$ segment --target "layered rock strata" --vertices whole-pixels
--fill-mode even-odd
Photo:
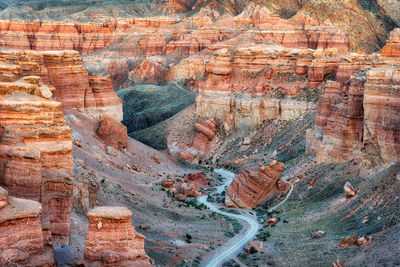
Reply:
[[[355,158],[362,159],[365,164],[372,166],[380,165],[400,158],[400,122],[397,115],[399,111],[398,104],[399,100],[398,89],[400,85],[400,71],[399,67],[400,57],[398,51],[400,51],[400,30],[393,31],[387,44],[383,49],[381,55],[376,59],[375,55],[367,56],[358,56],[345,63],[340,63],[336,76],[336,81],[326,83],[324,92],[320,98],[314,129],[307,131],[307,151],[315,153],[318,161],[329,162],[342,162]],[[371,67],[373,61],[377,62]]]
[[[375,67],[368,71],[364,94],[364,127],[363,150],[363,159],[367,164],[374,165],[400,160],[400,119],[398,115],[400,110],[400,29],[395,29],[391,34],[387,45],[383,48],[379,62]]]
[[[0,63],[1,61],[5,70],[7,66],[8,71],[1,75],[4,82],[17,82],[13,86],[3,85],[9,87],[8,91],[2,94],[8,93],[12,90],[16,90],[16,86],[20,86],[30,87],[30,93],[37,89],[31,84],[37,84],[42,83],[51,87],[47,91],[52,91],[56,100],[62,102],[64,109],[78,109],[85,112],[96,119],[100,119],[104,115],[113,116],[117,121],[122,121],[122,101],[118,98],[113,89],[110,79],[96,74],[88,75],[87,71],[82,67],[82,60],[77,51],[64,51],[42,52],[15,50],[4,50],[0,52]],[[51,97],[51,92],[41,92],[41,96]],[[26,76],[40,76],[41,80],[37,78]],[[42,91],[46,89],[44,86],[39,86]]]
[[[82,55],[101,50],[110,44],[113,39],[113,33],[118,29],[123,29],[136,22],[127,20],[113,23],[76,23],[49,21],[32,21],[10,20],[0,20],[0,47],[22,49],[28,49],[40,51],[74,50],[79,51]]]
[[[62,243],[68,242],[70,231],[71,201],[73,182],[72,177],[73,173],[72,138],[71,130],[65,123],[62,111],[62,104],[51,99],[52,92],[47,85],[43,85],[39,76],[24,76],[23,69],[29,75],[37,71],[35,63],[28,65],[30,69],[20,68],[21,72],[18,76],[19,80],[0,83],[0,184],[8,189],[13,196],[32,199],[42,203],[43,209],[41,220],[46,242],[51,243],[51,235]],[[15,54],[9,54],[12,58]],[[17,67],[23,65],[18,63]]]
[[[254,45],[239,49],[234,57],[229,50],[225,49],[218,50],[206,65],[206,79],[199,83],[200,91],[196,98],[197,112],[200,116],[209,116],[223,121],[225,129],[252,129],[265,120],[277,118],[286,120],[298,118],[307,112],[316,108],[315,104],[308,101],[298,100],[294,97],[300,94],[301,88],[308,90],[307,74],[308,70],[304,62],[310,62],[313,56],[311,52],[294,49],[290,49],[274,45]]]
[[[42,230],[41,217],[42,208],[40,203],[35,201],[7,196],[7,191],[0,187],[0,266],[55,266],[52,248],[47,246],[44,239],[44,235]]]
[[[285,164],[274,161],[267,167],[259,165],[257,170],[248,170],[236,175],[231,185],[227,188],[225,200],[225,204],[229,207],[232,207],[249,209],[253,208],[264,200],[267,195],[277,184],[282,174]]]
[[[199,154],[204,153],[208,148],[211,141],[213,141],[217,133],[215,120],[212,118],[206,121],[200,119],[198,123],[195,124],[195,128],[198,133],[196,135],[193,141],[191,146],[181,151],[178,157],[183,160],[190,162],[193,162],[197,158]]]
[[[152,260],[146,254],[144,250],[144,236],[136,232],[131,222],[132,212],[128,209],[124,207],[97,207],[88,212],[89,227],[88,232],[85,238],[85,248],[84,255],[87,266],[152,266]]]

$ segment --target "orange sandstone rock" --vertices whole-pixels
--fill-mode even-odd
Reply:
[[[39,202],[12,197],[7,198],[6,191],[0,186],[0,266],[55,266],[52,248],[46,246],[42,229],[41,219],[40,219],[42,208]]]
[[[227,192],[225,200],[225,204],[229,207],[236,207],[248,209],[253,208],[261,202],[270,190],[276,185],[282,174],[285,164],[274,161],[267,167],[259,165],[258,170],[248,170],[236,175],[231,185],[227,188]]]
[[[100,121],[100,126],[97,131],[97,135],[104,141],[105,145],[112,146],[117,149],[127,148],[127,127],[122,124],[114,119],[110,117],[106,116],[107,117],[103,117]]]
[[[132,212],[128,209],[124,207],[98,207],[88,211],[89,229],[85,239],[85,248],[84,255],[87,266],[152,266],[152,260],[146,254],[144,250],[144,236],[136,232],[131,222]]]

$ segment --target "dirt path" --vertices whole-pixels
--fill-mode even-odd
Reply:
[[[220,247],[213,252],[213,257],[207,262],[201,266],[212,267],[222,266],[223,263],[235,257],[243,248],[247,243],[253,240],[261,226],[258,222],[256,216],[250,214],[250,210],[241,210],[242,214],[237,214],[221,211],[221,207],[213,203],[209,203],[207,200],[208,196],[204,194],[204,196],[198,198],[198,202],[204,204],[211,210],[222,215],[237,219],[243,224],[243,229],[247,229],[246,230],[228,241],[225,245]],[[217,187],[217,191],[220,195],[224,191],[226,187],[230,185],[234,177],[234,173],[228,171],[223,169],[218,169],[214,171],[221,175],[225,180],[223,185]],[[291,187],[287,195],[284,200],[283,200],[273,207],[268,210],[273,211],[287,201],[293,191],[294,187],[290,182],[290,187]],[[242,223],[245,222],[246,226]]]

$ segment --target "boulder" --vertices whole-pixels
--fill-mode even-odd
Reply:
[[[257,252],[261,250],[263,247],[263,243],[260,241],[251,241],[246,244],[245,250],[247,253],[251,253],[253,251]],[[252,248],[254,249],[251,249]]]
[[[346,199],[348,199],[354,197],[356,194],[356,189],[348,182],[346,182],[344,186],[344,188]]]
[[[320,231],[317,231],[311,234],[311,236],[313,239],[317,239],[323,237],[326,233],[324,231],[318,230]]]
[[[106,116],[107,117],[103,117],[100,121],[100,126],[97,131],[97,134],[102,141],[103,141],[105,145],[114,147],[115,149],[119,149],[126,148],[127,146],[127,129],[124,125],[110,117]]]
[[[118,155],[118,150],[111,146],[106,146],[106,152],[109,156],[110,155],[114,157],[117,157]]]
[[[172,179],[169,179],[162,181],[161,185],[163,186],[161,187],[168,188],[172,188],[174,185],[174,183]]]
[[[268,167],[259,165],[257,170],[248,170],[236,175],[231,185],[227,189],[227,197],[225,203],[226,205],[234,203],[233,207],[245,208],[247,209],[252,208],[261,203],[265,197],[276,185],[282,174],[285,165],[276,161],[272,161]]]
[[[189,182],[194,184],[198,187],[206,187],[207,185],[207,179],[206,179],[204,171],[200,172],[194,173],[190,173],[185,179]]]

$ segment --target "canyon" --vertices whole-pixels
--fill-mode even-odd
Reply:
[[[391,0],[367,1],[246,1],[242,0],[94,1],[15,1],[0,2],[0,266],[222,266],[317,266],[331,265],[370,266],[399,264],[400,123],[399,119],[400,53],[400,29],[399,6]]]

